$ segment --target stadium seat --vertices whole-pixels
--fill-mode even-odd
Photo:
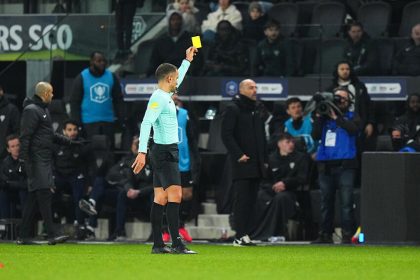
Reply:
[[[249,3],[248,2],[240,1],[236,1],[232,3],[239,11],[241,13],[243,21],[247,18],[249,17],[248,11],[249,5]]]
[[[378,135],[377,137],[376,150],[379,151],[393,151],[392,142],[391,136],[388,134],[384,135]]]
[[[336,2],[321,2],[315,6],[313,11],[311,24],[314,25],[309,28],[308,35],[310,37],[319,37],[321,36],[325,38],[332,37],[338,37],[341,31],[341,27],[344,21],[345,16],[346,12],[343,4]]]
[[[364,4],[359,8],[357,17],[358,21],[362,23],[367,34],[372,37],[381,37],[387,35],[388,27],[390,21],[391,15],[391,7],[388,3],[382,2],[369,2]]]
[[[331,74],[333,71],[335,66],[339,61],[343,59],[343,55],[346,44],[345,39],[333,38],[322,41],[321,45],[318,48],[317,52],[314,66],[313,73],[318,74]]]
[[[59,99],[53,99],[48,107],[50,112],[52,123],[53,128],[54,132],[58,132],[61,133],[62,126],[64,121],[65,121],[70,118],[66,112],[65,104],[63,100]]]
[[[303,50],[302,52],[302,56],[300,60],[301,65],[300,63],[299,67],[301,72],[301,74],[305,75],[308,74],[312,74],[316,56],[317,50],[318,49],[320,44],[320,40],[315,38],[303,38],[297,40],[297,44],[299,44]]]
[[[299,10],[297,5],[293,3],[280,3],[275,5],[268,11],[268,15],[271,19],[275,20],[280,23],[281,29],[281,34],[287,37],[292,36],[296,36],[296,29],[298,21]]]
[[[194,15],[196,15],[197,23],[201,25],[203,21],[204,20],[208,17],[207,16],[211,11],[210,6],[209,8],[209,3],[203,3],[197,2],[193,4],[199,11]]]
[[[410,3],[405,6],[403,10],[402,19],[399,32],[399,36],[402,37],[409,37],[411,33],[412,28],[415,24],[420,23],[420,1],[415,1],[417,2]]]
[[[388,75],[392,74],[392,66],[395,49],[395,45],[393,40],[392,39],[384,38],[379,38],[381,39],[377,39],[373,42],[375,43],[379,58],[380,69],[377,74]]]
[[[143,41],[138,47],[136,55],[135,53],[134,64],[134,72],[141,77],[146,75],[149,67],[150,65],[150,58],[152,54],[154,44],[154,40]]]

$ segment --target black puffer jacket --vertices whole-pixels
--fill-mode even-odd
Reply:
[[[53,131],[51,118],[47,106],[36,94],[32,99],[26,98],[24,102],[24,108],[21,119],[20,150],[20,158],[25,161],[26,170],[28,178],[29,191],[32,191],[45,188],[52,188],[54,185],[52,174],[52,166],[53,144],[56,143],[70,145],[71,141],[70,139],[58,134]]]
[[[263,111],[258,103],[242,95],[235,97],[233,102],[227,107],[223,117],[222,128],[222,139],[231,158],[233,169],[233,179],[258,178],[264,176],[266,172],[264,164],[268,162],[266,151],[266,142],[264,130]],[[244,163],[237,162],[244,153],[251,159]]]

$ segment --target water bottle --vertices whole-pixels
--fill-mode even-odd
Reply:
[[[360,232],[362,233],[359,233],[359,241],[358,239],[359,243],[364,243],[365,241],[364,237],[364,233]]]

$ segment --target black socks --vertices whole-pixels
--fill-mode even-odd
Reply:
[[[152,204],[150,217],[152,226],[152,231],[154,246],[152,247],[163,247],[164,243],[162,239],[162,235],[161,231],[162,227],[162,220],[164,208],[164,206],[156,203],[155,202]]]
[[[168,225],[169,231],[171,235],[172,241],[172,246],[175,247],[182,245],[181,239],[178,232],[179,228],[179,213],[180,203],[172,202],[168,202],[166,210],[166,214]]]

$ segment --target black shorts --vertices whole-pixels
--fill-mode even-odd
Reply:
[[[153,187],[161,187],[165,189],[172,185],[177,185],[181,186],[181,181],[178,163],[179,159],[178,146],[179,145],[175,144],[164,145],[156,143],[152,145],[150,153],[150,159],[153,171]]]
[[[181,172],[183,171],[180,172],[181,180],[181,184],[182,188],[189,188],[193,187],[193,185],[192,176],[190,171]]]

